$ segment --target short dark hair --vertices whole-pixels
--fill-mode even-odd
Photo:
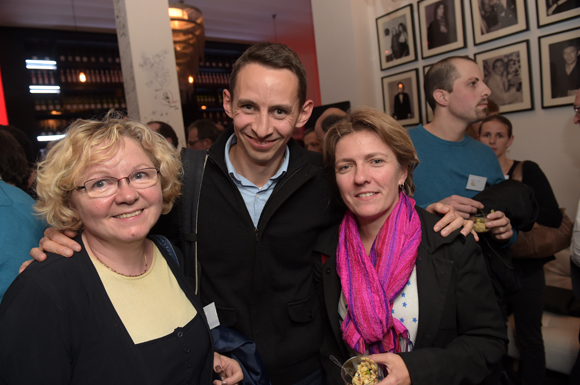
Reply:
[[[238,74],[243,67],[249,64],[256,64],[273,69],[286,69],[295,74],[298,80],[298,96],[300,107],[306,102],[307,80],[306,72],[297,54],[284,44],[264,42],[251,45],[234,64],[232,68],[232,72],[230,78],[229,91],[233,98]]]
[[[563,50],[568,48],[570,47],[574,47],[578,52],[580,49],[580,45],[577,40],[571,40],[573,41],[568,41],[565,46]]]
[[[159,134],[166,138],[170,138],[172,141],[173,146],[176,148],[178,147],[179,141],[177,136],[173,128],[168,124],[164,122],[158,121],[151,121],[147,123],[147,125],[155,123],[159,125],[159,129],[157,131]]]
[[[27,160],[30,165],[34,165],[36,161],[36,153],[31,142],[28,137],[24,131],[16,127],[9,125],[0,125],[0,130],[6,131],[13,136],[22,148],[25,154]]]
[[[452,61],[457,60],[463,60],[470,61],[477,64],[474,60],[466,56],[453,56],[443,59],[431,66],[425,77],[424,89],[427,101],[432,110],[435,111],[436,103],[433,94],[438,88],[449,92],[453,92],[453,85],[460,75]]]
[[[214,122],[208,119],[199,119],[190,124],[187,130],[187,137],[189,137],[189,132],[196,127],[198,136],[198,140],[211,139],[212,143],[215,142],[221,133]]]
[[[499,59],[494,60],[492,66],[492,68],[495,68],[495,64],[498,62],[501,62],[504,68],[505,71],[506,65],[505,61],[501,58],[497,58]]]
[[[513,133],[513,128],[512,124],[510,120],[501,115],[491,115],[482,120],[481,124],[479,128],[479,135],[481,134],[481,130],[484,123],[492,121],[497,121],[501,123],[506,126],[508,133],[508,138],[512,138],[511,137]]]
[[[334,124],[344,118],[344,116],[336,115],[337,114],[333,114],[328,116],[322,120],[321,125],[322,130],[326,133]]]
[[[28,165],[24,150],[15,138],[6,130],[0,130],[0,176],[2,180],[19,188],[26,192],[29,192],[28,183],[31,170]]]

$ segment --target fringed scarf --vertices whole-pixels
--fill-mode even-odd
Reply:
[[[415,265],[421,238],[421,224],[414,207],[416,202],[401,191],[398,202],[383,225],[372,246],[370,256],[366,256],[354,214],[348,210],[340,226],[337,254],[337,269],[348,308],[348,313],[342,324],[343,338],[348,345],[359,353],[364,354],[366,342],[371,354],[387,352],[401,353],[401,340],[409,341],[409,332],[399,320],[392,317],[392,307],[395,300],[407,283]]]

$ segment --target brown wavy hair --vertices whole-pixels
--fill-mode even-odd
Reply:
[[[335,173],[336,149],[338,142],[344,137],[355,132],[366,131],[374,132],[395,154],[399,167],[407,170],[407,177],[403,186],[403,190],[408,196],[412,197],[415,191],[415,187],[412,176],[414,170],[419,163],[416,151],[410,138],[407,132],[396,120],[384,113],[369,107],[361,107],[347,112],[347,116],[338,121],[329,129],[324,138],[323,147],[324,168],[327,176],[335,191],[338,192]]]

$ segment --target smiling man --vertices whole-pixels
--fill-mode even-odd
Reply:
[[[198,225],[198,259],[201,266],[200,285],[201,298],[206,303],[215,302],[221,324],[233,328],[255,342],[272,384],[315,384],[323,381],[318,354],[321,341],[319,304],[315,291],[310,254],[318,232],[341,220],[342,211],[333,204],[320,167],[321,157],[302,148],[291,138],[294,128],[304,126],[312,112],[313,102],[306,99],[306,73],[297,55],[284,44],[260,43],[249,48],[233,66],[229,90],[223,92],[224,108],[234,125],[218,139],[210,150],[201,190]]]

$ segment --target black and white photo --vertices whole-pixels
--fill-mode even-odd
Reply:
[[[416,60],[416,55],[412,6],[409,5],[384,15],[376,19],[377,31],[379,47],[379,54],[381,66],[381,71],[389,68]]]
[[[474,42],[476,45],[524,31],[528,30],[526,2],[523,0],[471,0],[472,23],[474,36]]]
[[[419,91],[418,70],[414,69],[409,71],[383,77],[382,80],[384,111],[404,126],[416,125],[421,123],[421,117],[419,101]]]
[[[576,29],[539,37],[541,65],[542,83],[542,103],[543,107],[549,107],[570,104],[573,102],[575,95],[580,87],[580,29]]]
[[[489,98],[495,102],[500,108],[500,113],[519,111],[533,109],[533,104],[531,96],[531,81],[529,63],[529,45],[528,41],[521,42],[484,52],[475,54],[475,59],[481,69],[484,76],[484,81],[491,91]]]
[[[421,37],[421,45],[422,57],[425,58],[465,47],[464,30],[463,18],[462,17],[463,11],[462,2],[457,0],[422,0],[418,2]]]
[[[547,25],[570,19],[576,17],[580,16],[580,0],[537,0],[537,13],[538,27],[543,27]]]

